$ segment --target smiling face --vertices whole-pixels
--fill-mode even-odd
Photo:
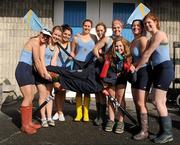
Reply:
[[[144,23],[146,31],[151,32],[153,32],[157,30],[157,22],[152,20],[153,19],[147,18],[144,20]]]
[[[114,47],[115,51],[121,53],[119,54],[123,54],[125,50],[124,47],[123,43],[119,40],[120,41],[115,42]]]
[[[91,22],[87,21],[86,20],[83,24],[83,33],[85,34],[89,34],[92,27],[92,26]]]
[[[40,36],[40,41],[42,44],[47,43],[48,43],[50,36],[42,33],[41,31],[39,38]]]
[[[62,41],[65,42],[69,42],[72,34],[71,35],[71,31],[66,29],[62,34]]]
[[[60,41],[61,39],[62,32],[58,29],[55,29],[52,34],[52,40],[54,43]]]
[[[158,17],[152,13],[150,13],[146,15],[143,20],[144,26],[146,31],[150,32],[152,35],[152,33],[156,33],[156,31],[160,30],[160,23]]]
[[[143,25],[141,21],[137,20],[138,21],[134,21],[132,24],[132,32],[135,34],[133,35],[138,35],[142,34],[143,30]]]
[[[99,39],[103,38],[105,35],[106,30],[105,30],[104,26],[100,25],[99,24],[96,28],[96,32],[98,37],[99,37]]]
[[[123,29],[123,24],[118,20],[114,20],[112,23],[112,29],[114,36],[116,36],[117,37],[121,35],[122,27]]]

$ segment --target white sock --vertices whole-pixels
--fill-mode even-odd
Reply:
[[[41,121],[46,121],[46,118],[42,118]]]
[[[46,119],[49,121],[50,121],[53,119],[51,118]]]

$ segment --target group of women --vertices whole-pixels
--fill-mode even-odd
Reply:
[[[77,90],[76,103],[76,110],[77,114],[74,120],[78,122],[82,120],[85,122],[89,121],[89,110],[90,96],[89,91],[81,91],[84,89],[90,87],[85,81],[78,79],[78,71],[75,79],[61,74],[58,82],[52,82],[54,76],[50,74],[51,68],[46,67],[47,65],[56,66],[60,66],[65,69],[68,76],[72,71],[67,66],[71,61],[75,59],[77,63],[74,63],[73,70],[79,70],[87,67],[92,60],[97,74],[99,75],[98,80],[94,77],[97,82],[103,86],[95,91],[96,101],[97,115],[94,121],[94,125],[105,125],[104,130],[108,132],[124,133],[124,114],[119,111],[116,117],[116,111],[111,101],[108,99],[108,119],[106,119],[106,95],[109,95],[117,99],[121,106],[125,108],[125,91],[128,80],[131,84],[132,88],[132,93],[136,109],[139,126],[139,133],[134,135],[133,139],[138,140],[142,140],[149,137],[148,124],[148,109],[146,105],[147,97],[151,87],[153,86],[153,102],[159,114],[159,122],[160,130],[158,134],[152,137],[153,142],[158,143],[165,143],[173,140],[172,127],[172,122],[168,114],[166,103],[166,95],[170,84],[174,77],[173,65],[170,59],[169,52],[168,38],[164,32],[160,30],[159,19],[152,13],[148,13],[143,20],[134,20],[132,24],[132,31],[134,35],[134,39],[130,43],[121,36],[121,32],[123,28],[123,23],[117,19],[113,20],[112,25],[113,36],[105,36],[106,31],[106,27],[104,23],[99,23],[95,26],[98,39],[90,31],[93,25],[90,19],[84,20],[82,27],[82,32],[73,37],[72,42],[69,41],[72,35],[72,30],[69,25],[55,26],[52,31],[52,35],[48,30],[43,29],[38,36],[31,38],[25,45],[20,58],[16,71],[16,78],[24,98],[21,107],[22,126],[21,130],[29,134],[35,134],[40,125],[32,123],[32,103],[34,95],[34,88],[36,84],[40,96],[39,105],[51,94],[53,86],[55,90],[55,102],[57,111],[52,120],[52,101],[41,110],[42,127],[55,126],[54,120],[59,119],[61,122],[65,120],[62,109],[65,97],[65,89],[71,88]],[[138,73],[135,81],[131,78],[134,72]],[[151,34],[150,40],[145,36],[147,31]],[[84,93],[84,103],[82,103],[82,93]],[[70,55],[69,56],[61,49],[65,49]],[[79,92],[78,87],[81,87]]]

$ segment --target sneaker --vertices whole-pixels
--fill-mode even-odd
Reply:
[[[48,120],[48,125],[54,127],[55,125],[55,124],[54,120],[50,119],[52,120]]]
[[[59,116],[59,121],[65,121],[65,118],[63,113],[62,112]]]
[[[54,120],[58,120],[59,118],[59,116],[57,112],[56,112],[53,117],[52,119]]]
[[[42,127],[47,128],[49,126],[47,120],[46,119],[42,119],[41,122]]]
[[[106,123],[105,131],[110,132],[112,131],[114,126],[115,122],[111,120],[108,120],[107,125]]]
[[[60,115],[56,112],[53,117],[52,119],[54,120],[65,121],[65,118],[63,113],[60,114]]]
[[[119,122],[116,123],[115,132],[115,133],[120,134],[124,132],[124,122],[117,121]]]

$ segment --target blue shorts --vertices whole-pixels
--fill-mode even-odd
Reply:
[[[154,67],[153,72],[153,88],[162,89],[160,90],[168,91],[170,85],[172,80],[174,79],[174,74],[173,63],[170,61],[166,61],[162,63],[161,63],[158,65]]]
[[[33,74],[33,70],[32,66],[28,64],[23,62],[19,62],[16,68],[15,75],[17,82],[20,87],[28,85],[32,85],[35,84],[35,79]]]
[[[150,89],[152,84],[152,69],[151,65],[147,65],[147,66],[140,68],[137,72],[137,78],[136,82],[131,84],[132,88],[137,89],[145,90],[145,91],[149,92]]]

